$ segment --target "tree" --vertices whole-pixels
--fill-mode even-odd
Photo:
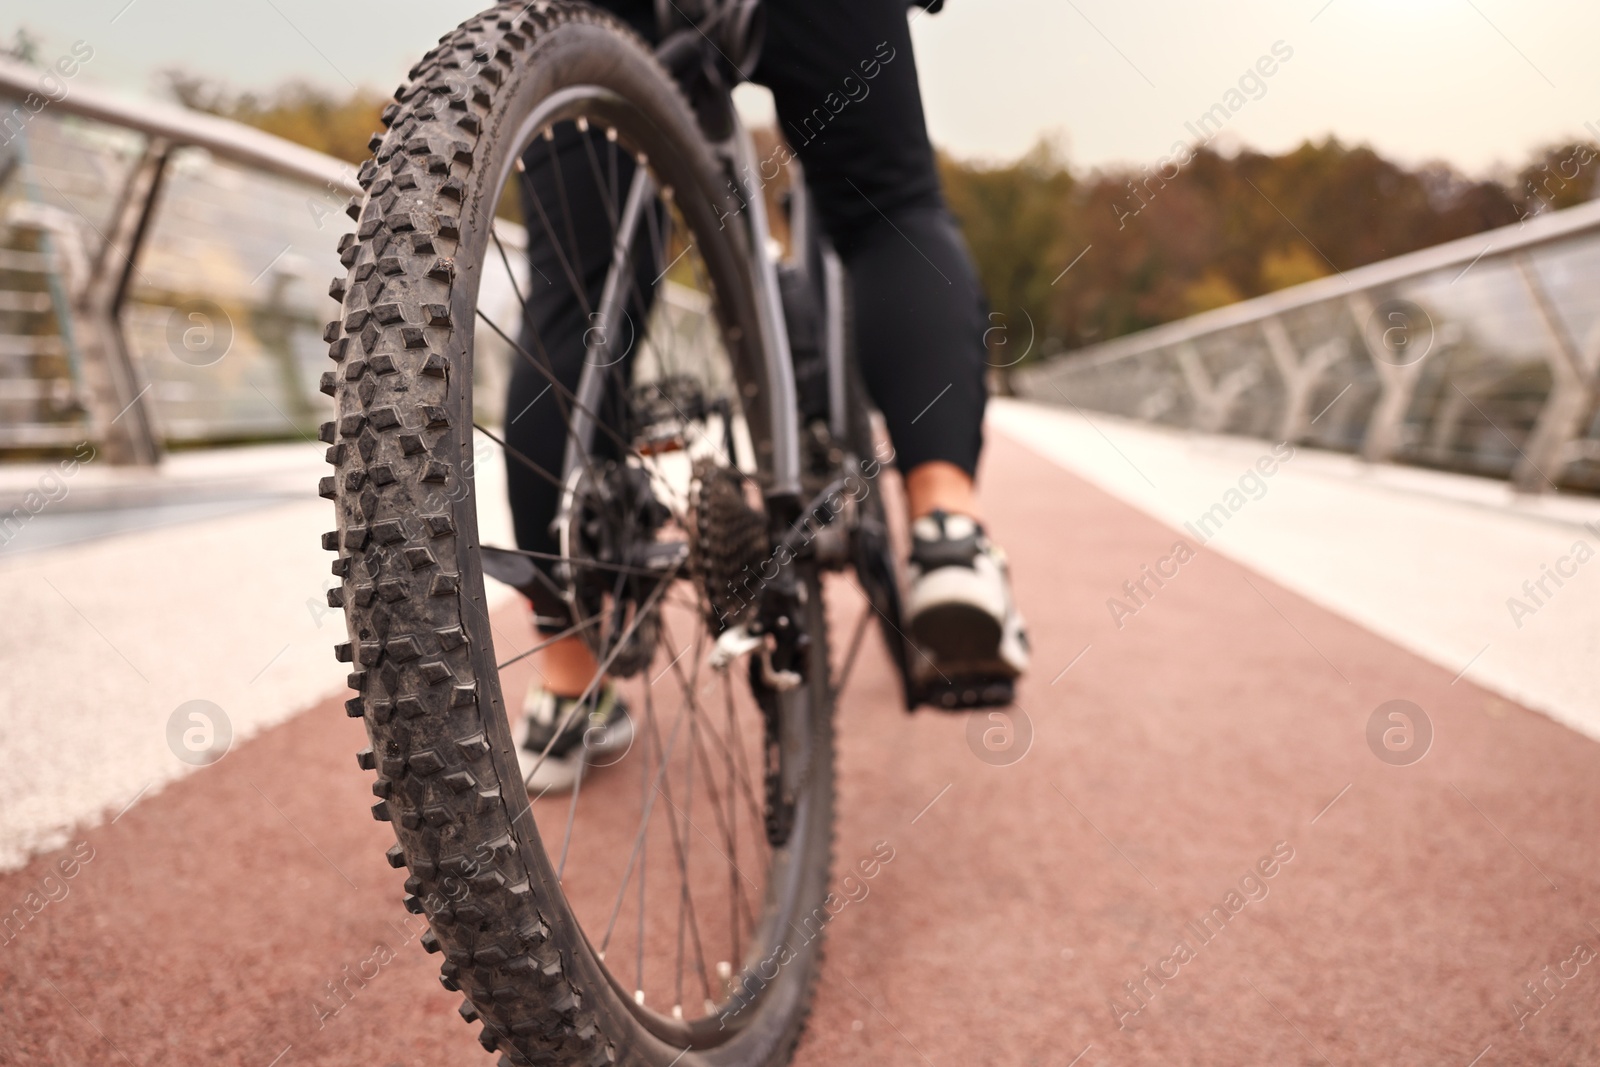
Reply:
[[[290,81],[263,97],[249,92],[237,93],[220,84],[171,69],[164,74],[170,95],[187,107],[239,121],[352,163],[362,162],[372,154],[366,145],[373,132],[382,129],[380,114],[389,98],[371,89],[361,89],[341,98],[308,83]]]
[[[1149,167],[1108,167],[1077,178],[1052,146],[1041,145],[1015,164],[1000,166],[941,161],[948,199],[967,234],[982,280],[996,309],[1026,307],[1038,323],[1044,348],[1077,347],[1516,221],[1525,215],[1581,203],[1600,190],[1600,148],[1578,144],[1551,146],[1517,176],[1518,188],[1466,177],[1442,162],[1409,170],[1365,146],[1348,146],[1330,137],[1275,156],[1244,149],[1230,157],[1205,147]],[[1082,251],[1072,271],[1061,273]]]
[[[1517,174],[1518,188],[1512,192],[1523,217],[1573,206],[1593,198],[1600,180],[1600,149],[1590,143],[1569,143],[1546,147],[1537,158]]]
[[[989,334],[992,346],[1007,345],[1006,351],[993,353],[996,363],[1022,358],[1031,340],[1036,352],[1049,319],[1051,282],[1081,247],[1071,219],[1063,216],[1061,207],[1068,202],[1076,184],[1053,143],[1042,141],[1015,163],[994,167],[966,166],[942,159],[942,175],[946,195],[956,216],[963,221],[964,235],[987,293],[995,327]]]

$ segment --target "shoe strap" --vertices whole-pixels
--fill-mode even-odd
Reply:
[[[976,521],[964,516],[952,516],[940,509],[918,519],[914,522],[910,561],[924,573],[943,567],[956,566],[972,567],[975,559],[982,550],[984,539],[983,529]],[[959,524],[968,528],[962,536],[952,536],[950,527],[954,518],[965,520]]]
[[[532,719],[544,726],[552,728],[566,717],[577,700],[576,696],[559,696],[541,688],[535,699],[535,710],[531,714]],[[566,729],[586,728],[587,721],[597,717],[602,721],[609,720],[620,700],[615,683],[608,681],[588,699],[594,703],[592,709],[583,715],[574,717]]]

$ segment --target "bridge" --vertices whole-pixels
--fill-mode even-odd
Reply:
[[[1600,1038],[1600,858],[1600,687],[1594,668],[1600,624],[1600,443],[1593,390],[1600,353],[1600,204],[1589,204],[1221,309],[1016,372],[1017,397],[993,403],[982,486],[990,524],[1010,549],[1036,657],[1015,709],[997,720],[899,712],[887,660],[870,647],[840,697],[840,856],[896,849],[869,896],[837,918],[801,1063],[1000,1064],[1442,1063],[1483,1065],[1587,1062]],[[343,674],[327,651],[344,629],[327,605],[320,447],[307,443],[329,407],[315,388],[348,168],[253,130],[76,87],[12,130],[0,158],[0,600],[9,616],[0,664],[0,1063],[485,1064],[398,905],[402,876],[381,859],[389,831],[367,819],[361,726],[341,714]],[[212,707],[221,759],[186,762],[168,738],[175,711],[194,700]],[[860,601],[843,582],[829,590],[838,633],[853,628]],[[32,73],[0,65],[0,91],[27,92]],[[377,944],[394,958],[368,977]]]

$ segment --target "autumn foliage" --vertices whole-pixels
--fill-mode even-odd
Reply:
[[[372,155],[366,144],[373,133],[381,129],[380,114],[390,97],[370,89],[360,89],[346,96],[336,96],[308,83],[291,82],[267,94],[233,92],[223,86],[177,71],[164,72],[168,92],[186,107],[236,120],[351,163],[360,163]]]
[[[1351,147],[1331,138],[1274,157],[1246,149],[1229,156],[1202,147],[1179,169],[1109,168],[1078,175],[1045,144],[1013,164],[989,167],[945,159],[942,171],[948,198],[965,231],[993,307],[1012,333],[1025,312],[1038,334],[1034,354],[1080,347],[1218,306],[1517,221],[1526,216],[1579,203],[1595,194],[1600,160],[1593,145],[1554,145],[1509,181],[1471,180],[1442,162],[1410,170],[1363,146]]]
[[[1075,170],[1048,141],[1004,166],[941,159],[948,201],[961,222],[994,311],[1011,336],[1030,322],[1031,358],[1097,342],[1222,305],[1582,202],[1596,193],[1600,157],[1590,144],[1553,145],[1511,178],[1474,180],[1439,162],[1411,170],[1364,146],[1350,146],[1331,138],[1274,156],[1245,149],[1229,155],[1204,146],[1151,167],[1108,167],[1085,173]],[[185,105],[238,120],[351,162],[364,160],[386,96],[366,89],[341,97],[299,82],[267,94],[235,93],[202,80],[169,71],[168,90]],[[774,132],[761,130],[757,142],[769,148],[777,141]]]

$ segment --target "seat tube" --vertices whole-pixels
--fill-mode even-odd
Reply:
[[[798,401],[787,331],[777,279],[776,265],[769,249],[770,231],[761,187],[754,177],[756,173],[753,141],[743,125],[737,122],[734,136],[735,174],[739,199],[744,204],[756,269],[758,313],[763,334],[766,364],[767,396],[772,432],[773,495],[799,496],[800,488]]]

